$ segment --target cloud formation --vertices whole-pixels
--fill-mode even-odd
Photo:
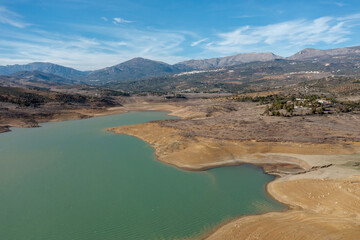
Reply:
[[[20,28],[24,28],[30,25],[31,24],[26,23],[21,20],[22,16],[14,12],[13,12],[2,6],[0,6],[0,23],[1,23],[13,26],[14,27]]]
[[[133,22],[119,17],[118,18],[114,17],[116,18],[113,18],[113,22],[114,24],[123,23],[131,23]]]
[[[180,46],[186,39],[185,34],[176,32],[153,30],[143,30],[131,29],[124,27],[110,27],[87,25],[78,26],[79,31],[94,32],[102,34],[112,40],[104,40],[101,36],[94,38],[79,36],[59,34],[46,31],[32,31],[28,33],[19,33],[15,31],[4,30],[0,29],[0,35],[5,36],[5,32],[8,37],[0,38],[0,65],[15,64],[20,64],[37,61],[47,62],[51,62],[84,70],[97,69],[117,64],[135,57],[142,57],[174,63],[184,60],[184,57],[179,57],[175,55],[183,50]]]
[[[209,39],[207,38],[203,38],[203,39],[193,42],[192,42],[191,46],[194,47],[198,45],[203,42],[207,41]]]
[[[228,53],[241,52],[250,49],[256,49],[256,47],[261,46],[265,48],[270,45],[274,50],[280,46],[287,48],[298,47],[320,44],[318,43],[333,44],[338,44],[349,40],[348,36],[351,32],[351,28],[355,26],[354,21],[360,19],[360,15],[352,15],[343,18],[325,17],[318,18],[314,20],[307,20],[303,19],[291,21],[287,21],[263,26],[242,26],[230,32],[219,33],[216,40],[209,43],[204,46],[205,49],[217,52]]]
[[[67,23],[68,32],[56,32],[53,28],[49,30],[39,29],[40,25],[32,25],[22,21],[22,16],[5,8],[0,6],[0,65],[15,64],[21,64],[36,61],[42,61],[51,62],[84,70],[97,69],[117,64],[135,57],[143,57],[170,63],[174,63],[191,58],[205,58],[229,55],[244,52],[258,52],[273,51],[277,54],[282,55],[292,54],[306,47],[320,44],[327,47],[348,41],[353,34],[354,27],[359,26],[360,13],[336,18],[327,16],[311,20],[300,19],[259,26],[240,26],[231,31],[218,33],[214,35],[206,35],[202,37],[198,34],[187,30],[165,29],[160,30],[149,27],[140,29],[134,24],[129,25],[132,21],[121,18],[115,18],[99,17],[104,21],[110,23],[96,25],[72,23]]]

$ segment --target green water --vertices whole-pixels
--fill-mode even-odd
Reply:
[[[165,113],[153,112],[132,113],[81,120],[43,124],[42,128],[16,129],[9,133],[0,134],[0,240],[68,240],[83,239],[87,240],[134,239],[172,239],[199,235],[226,220],[241,215],[284,209],[285,207],[270,198],[265,191],[265,185],[274,178],[251,166],[227,167],[201,172],[186,172],[154,160],[153,150],[148,144],[134,137],[113,134],[104,130],[109,127],[141,123],[153,120],[169,119]]]

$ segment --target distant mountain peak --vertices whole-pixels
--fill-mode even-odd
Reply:
[[[240,53],[230,56],[206,59],[194,59],[177,63],[178,64],[171,65],[164,62],[148,59],[141,57],[136,57],[116,65],[93,71],[82,71],[47,62],[35,62],[23,65],[14,65],[0,66],[0,75],[9,75],[17,72],[30,71],[37,71],[56,75],[66,79],[79,80],[93,83],[100,82],[134,80],[142,78],[161,76],[190,71],[216,69],[231,66],[254,62],[265,62],[283,59],[284,61],[288,60],[311,61],[322,61],[327,63],[332,62],[348,62],[355,63],[360,57],[360,46],[341,48],[325,50],[310,48],[306,48],[287,58],[282,57],[270,52],[260,52]]]
[[[328,56],[350,55],[355,54],[360,54],[360,46],[357,46],[353,47],[340,48],[324,50],[312,48],[306,48],[289,57],[288,59],[293,60],[304,60],[313,58],[317,57]]]
[[[234,55],[225,57],[205,59],[199,60],[191,60],[178,63],[179,65],[183,65],[194,68],[194,69],[201,70],[213,68],[218,68],[227,66],[231,66],[245,63],[254,62],[261,61],[259,62],[269,61],[277,59],[283,59],[283,57],[279,56],[276,55],[270,52],[261,53],[257,53],[254,52],[250,53],[241,53]]]
[[[101,82],[118,81],[133,80],[147,77],[158,76],[169,74],[177,73],[180,71],[175,67],[163,62],[146,59],[141,57],[137,57],[122,63],[109,67],[91,72],[86,78],[89,82]]]
[[[157,61],[153,60],[140,57],[135,57],[137,58],[133,58],[117,65],[115,66],[130,64],[134,63],[145,64],[143,63],[150,64],[160,64],[169,65],[169,64],[159,61]]]
[[[32,71],[25,71],[17,72],[13,74],[9,75],[9,76],[28,81],[33,82],[42,83],[40,82],[47,83],[66,84],[73,84],[76,82],[75,81],[64,78],[60,76],[49,73],[46,73],[36,70]]]
[[[14,65],[0,66],[0,74],[5,75],[7,75],[19,72],[30,71],[39,71],[45,73],[54,74],[64,78],[72,79],[76,79],[87,74],[87,72],[83,72],[72,68],[70,68],[55,64],[46,62],[33,62],[28,64],[20,65],[18,64]]]
[[[133,58],[127,61],[155,61],[153,60],[148,59],[141,57],[137,57]]]

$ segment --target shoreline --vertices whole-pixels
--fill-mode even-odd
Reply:
[[[289,239],[287,234],[291,234],[299,223],[306,223],[304,231],[309,235],[301,235],[301,231],[296,233],[303,238],[294,239],[315,239],[311,231],[323,227],[323,231],[333,232],[331,221],[339,221],[343,223],[345,229],[351,229],[355,226],[360,228],[360,207],[356,206],[354,216],[348,218],[340,212],[344,209],[336,209],[337,213],[333,214],[327,212],[333,206],[329,205],[323,212],[310,205],[303,204],[296,198],[284,200],[284,192],[297,191],[298,185],[311,185],[325,182],[324,188],[344,181],[357,182],[351,189],[360,188],[360,170],[342,169],[342,165],[350,161],[349,157],[360,153],[360,143],[346,142],[339,144],[325,144],[286,142],[268,142],[223,140],[200,137],[187,141],[186,137],[177,135],[182,131],[162,126],[157,121],[143,124],[123,126],[107,129],[115,133],[131,135],[145,141],[153,148],[156,160],[166,163],[186,171],[202,171],[213,168],[227,166],[235,166],[243,164],[251,164],[262,169],[266,173],[276,177],[266,185],[266,192],[275,200],[287,206],[286,210],[260,214],[244,215],[225,222],[214,228],[201,239],[253,239],[257,239],[250,236],[257,227],[266,235],[266,239]],[[203,118],[203,113],[189,111],[184,107],[165,103],[151,104],[137,103],[113,108],[108,108],[101,111],[91,111],[91,109],[80,109],[77,113],[88,113],[87,118],[125,113],[131,111],[159,111],[168,112],[168,115],[177,116],[181,118]],[[282,236],[271,232],[274,221],[281,226]],[[40,123],[80,119],[69,117],[60,117],[47,121],[42,121]],[[183,156],[194,156],[200,157],[200,161],[181,162],[181,159],[190,159]],[[151,135],[163,134],[163,142],[151,139]],[[329,239],[328,234],[316,235],[317,239]],[[360,229],[359,232],[349,232],[350,236],[360,237]],[[327,164],[332,161],[336,162],[335,166]],[[181,152],[176,153],[170,151],[174,149]],[[360,200],[360,192],[355,200]],[[283,227],[279,219],[285,222]],[[318,228],[310,227],[315,224]],[[209,156],[211,160],[206,162]],[[170,160],[175,157],[175,161]]]
[[[275,200],[288,207],[283,211],[276,211],[260,214],[244,215],[225,222],[216,227],[200,239],[258,239],[253,233],[256,228],[262,228],[263,237],[259,239],[288,239],[291,234],[297,239],[327,239],[333,235],[337,239],[355,239],[360,237],[360,229],[358,232],[356,227],[360,227],[360,207],[349,219],[342,212],[342,207],[334,210],[336,214],[331,212],[332,204],[316,203],[325,209],[321,209],[310,205],[303,204],[294,197],[287,199],[286,193],[290,191],[297,193],[297,185],[314,187],[318,184],[324,185],[324,189],[331,188],[335,185],[344,182],[354,182],[359,183],[352,187],[353,191],[360,186],[360,170],[343,168],[343,164],[347,163],[353,157],[360,153],[360,142],[345,142],[338,144],[326,144],[287,142],[264,142],[209,139],[198,137],[197,141],[188,143],[181,143],[182,139],[176,136],[180,131],[171,131],[167,134],[162,132],[169,131],[169,127],[153,126],[157,122],[118,127],[107,129],[118,134],[124,134],[136,137],[146,142],[155,149],[155,159],[187,171],[202,171],[213,168],[227,166],[234,166],[244,164],[251,164],[261,168],[267,174],[274,175],[275,179],[266,184],[266,192]],[[262,156],[254,157],[254,154],[242,155],[234,151],[231,159],[221,158],[226,155],[215,153],[214,162],[196,162],[192,164],[181,162],[178,158],[189,159],[190,154],[194,159],[199,156],[199,151],[186,152],[186,149],[192,148],[196,143],[201,150],[202,140],[213,142],[223,142],[219,145],[227,151],[242,145],[258,145]],[[272,232],[274,221],[281,226],[282,236]],[[334,234],[333,222],[340,221],[343,229]],[[205,159],[208,155],[207,149],[217,148],[216,144],[202,150]],[[294,152],[291,147],[287,149],[283,145],[302,146]],[[312,194],[323,196],[320,188]],[[316,233],[316,228],[325,232],[322,236]],[[177,145],[165,147],[161,144],[171,145],[171,141]],[[250,147],[250,152],[256,153],[256,149]],[[336,164],[329,164],[332,160],[337,160]],[[151,138],[151,134],[158,135],[155,139]],[[171,147],[175,148],[175,153],[171,153]],[[227,146],[227,144],[234,144],[238,146]],[[299,226],[300,230],[296,230],[294,226]],[[156,138],[163,139],[163,141],[157,141]],[[283,148],[283,152],[275,150]],[[262,233],[256,232],[257,237]],[[275,161],[279,157],[283,160]],[[185,155],[180,153],[185,150]],[[308,149],[309,145],[314,147]],[[278,221],[283,218],[283,222]]]
[[[272,199],[279,203],[283,204],[286,208],[282,210],[273,211],[265,212],[266,213],[249,214],[238,216],[220,223],[220,224],[212,229],[208,232],[207,233],[203,233],[203,237],[198,238],[204,240],[208,239],[210,237],[218,231],[223,227],[231,224],[236,222],[238,219],[243,218],[254,216],[256,216],[260,217],[265,214],[272,213],[284,213],[291,210],[292,206],[286,203],[284,203],[280,201],[272,195],[268,188],[270,183],[274,182],[275,181],[279,178],[281,178],[281,176],[272,174],[265,171],[263,167],[252,164],[249,164],[253,166],[262,170],[264,174],[272,175],[275,178],[267,183],[266,184],[265,191]],[[220,167],[224,167],[239,166],[244,164],[248,164],[249,163],[242,163],[238,165],[224,166],[218,166]]]
[[[110,107],[102,109],[92,109],[90,108],[69,110],[65,110],[56,114],[52,118],[39,119],[34,123],[29,123],[18,121],[17,120],[12,123],[4,124],[0,126],[0,134],[2,133],[11,132],[11,128],[32,128],[41,127],[40,124],[50,122],[59,122],[66,121],[79,120],[97,117],[107,116],[125,113],[133,111],[141,112],[150,111],[157,111],[169,113],[168,115],[171,115],[171,109],[175,109],[174,105],[163,103],[156,103],[154,104],[143,105],[141,104],[128,104],[123,106],[115,107]],[[176,116],[175,114],[171,116]]]

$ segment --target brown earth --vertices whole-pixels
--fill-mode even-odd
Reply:
[[[194,170],[202,170],[222,165],[236,165],[242,163],[251,163],[256,165],[271,164],[290,164],[297,165],[304,170],[308,170],[315,166],[329,163],[326,161],[322,161],[323,155],[348,154],[353,154],[360,150],[360,143],[319,144],[311,143],[268,142],[228,140],[181,135],[182,131],[178,129],[162,126],[157,122],[151,122],[137,125],[124,126],[108,129],[116,133],[125,134],[137,137],[151,144],[155,149],[156,156],[159,160],[183,169]],[[309,164],[303,157],[309,155],[313,155],[313,165]]]
[[[218,228],[204,239],[355,239],[360,239],[360,154],[359,129],[355,127],[360,123],[358,115],[343,115],[327,117],[319,116],[300,119],[273,118],[261,116],[258,110],[253,111],[255,105],[241,105],[229,108],[227,103],[213,102],[204,99],[202,104],[188,104],[184,110],[178,105],[175,112],[169,108],[172,114],[184,117],[179,120],[162,121],[130,126],[124,126],[108,129],[116,133],[135,136],[149,143],[154,149],[158,160],[187,170],[202,170],[219,166],[249,163],[263,167],[266,172],[281,176],[267,186],[269,193],[277,200],[289,206],[290,210],[283,212],[273,212],[261,215],[241,217]],[[288,133],[275,127],[280,123],[283,128],[290,127]],[[209,114],[209,108],[217,105],[216,109]],[[243,121],[245,126],[237,125],[236,121]],[[277,141],[268,141],[271,137]]]
[[[289,205],[294,209],[284,212],[276,213],[274,212],[261,215],[243,217],[233,221],[221,227],[205,239],[225,239],[229,240],[236,239],[277,239],[281,240],[292,239],[351,239],[355,240],[360,238],[360,177],[352,179],[331,179],[327,180],[321,179],[306,179],[287,181],[273,182],[268,185],[271,194],[277,199]]]

